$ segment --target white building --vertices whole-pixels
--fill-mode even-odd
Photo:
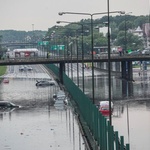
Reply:
[[[103,33],[103,34],[106,38],[108,31],[108,27],[99,27],[99,33]],[[111,35],[111,28],[109,28],[110,32]]]
[[[143,31],[140,27],[139,25],[133,32],[133,34],[139,36],[137,37],[143,38]]]

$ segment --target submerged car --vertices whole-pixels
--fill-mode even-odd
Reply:
[[[0,108],[19,108],[20,106],[8,101],[0,101]]]
[[[19,69],[19,71],[24,71],[24,66],[20,66]]]
[[[53,95],[53,99],[54,101],[59,100],[59,101],[63,100],[64,101],[66,97],[66,96],[65,92],[61,91],[57,92],[59,93]]]
[[[61,109],[61,110],[65,109],[65,106],[68,105],[68,98],[64,91],[58,91],[58,93],[53,95],[53,99],[55,108],[57,109]]]
[[[55,85],[55,82],[53,81],[41,80],[39,81],[37,80],[36,86],[51,86]]]
[[[101,115],[108,116],[111,114],[112,114],[113,110],[113,104],[111,101],[111,110],[109,110],[109,101],[100,101],[99,104],[99,111],[103,114]]]
[[[34,69],[30,66],[28,66],[27,69],[28,71],[32,71]]]
[[[9,83],[9,79],[5,78],[4,80],[3,78],[3,83]]]

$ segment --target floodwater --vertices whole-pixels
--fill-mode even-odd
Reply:
[[[42,72],[40,67],[33,67],[34,71],[21,73],[17,72],[18,68],[13,66],[9,68],[10,74],[8,76],[10,80],[9,84],[0,84],[0,99],[11,101],[24,107],[17,109],[0,113],[0,130],[1,136],[0,145],[0,149],[20,150],[20,149],[25,150],[57,150],[61,149],[70,150],[79,150],[86,149],[78,125],[76,118],[72,111],[71,107],[63,105],[54,105],[52,99],[53,94],[57,93],[60,89],[58,86],[54,86],[47,88],[37,88],[35,85],[37,78],[48,78],[46,74]],[[112,123],[114,127],[114,130],[119,132],[119,136],[124,136],[125,143],[130,143],[130,150],[150,150],[150,141],[149,143],[150,135],[150,87],[150,70],[146,72],[141,72],[140,77],[138,71],[134,72],[134,82],[130,82],[120,79],[120,77],[112,75],[111,79],[112,81],[112,101],[114,104],[114,111],[112,117]],[[99,104],[99,101],[108,100],[108,77],[107,73],[95,71],[95,76],[94,80],[95,84],[95,104]],[[91,88],[92,82],[91,73],[91,69],[85,69],[85,92],[92,98],[92,92]],[[77,85],[77,70],[74,66],[73,80]],[[79,74],[80,78],[79,83],[80,88],[82,89],[82,71],[80,65]],[[18,77],[14,79],[13,76]]]
[[[125,142],[130,144],[130,149],[133,150],[149,150],[150,148],[150,142],[149,144],[150,137],[149,132],[150,134],[150,100],[145,100],[147,101],[134,101],[130,102],[130,101],[123,104],[121,103],[119,104],[115,103],[115,107],[112,118],[112,123],[114,127],[115,131],[119,131],[119,135],[122,136],[124,136]]]
[[[119,136],[124,136],[124,140],[125,144],[128,143],[130,144],[130,149],[133,150],[150,150],[150,141],[149,143],[150,137],[150,83],[150,70],[146,71],[145,71],[135,70],[133,76],[134,81],[133,82],[129,82],[120,78],[120,76],[112,75],[111,78],[111,99],[114,104],[114,109],[112,117],[112,125],[114,126],[114,130],[119,132]],[[95,71],[94,85],[94,89],[95,99],[94,103],[97,104],[101,101],[105,100],[109,100],[108,93],[108,74],[103,72],[99,72]],[[91,76],[85,76],[88,74],[92,74],[90,69],[85,69],[84,85],[86,94],[88,94],[88,96],[92,98],[92,80]],[[81,90],[83,86],[82,83],[82,77],[80,77],[79,87],[80,86]],[[139,71],[140,71],[140,75],[139,76]]]
[[[10,101],[16,104],[21,106],[21,108],[9,109],[4,109],[0,111],[0,149],[3,150],[85,150],[86,147],[82,138],[81,132],[80,132],[76,116],[73,112],[71,107],[62,103],[57,104],[59,105],[54,105],[53,94],[56,94],[60,89],[58,85],[46,87],[37,88],[35,85],[37,78],[48,78],[47,74],[41,71],[40,66],[33,66],[33,71],[18,72],[18,68],[16,65],[15,67],[11,66],[7,75],[5,76],[9,77],[9,83],[0,83],[0,100]]]

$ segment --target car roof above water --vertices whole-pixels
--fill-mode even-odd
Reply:
[[[7,101],[0,101],[0,107],[19,107],[19,106],[14,104],[14,103]]]

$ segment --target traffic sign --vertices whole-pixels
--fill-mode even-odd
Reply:
[[[49,45],[49,41],[39,41],[38,44],[40,46],[44,46],[42,45],[46,46]]]
[[[65,49],[65,45],[52,45],[51,48],[51,50],[64,50]]]

